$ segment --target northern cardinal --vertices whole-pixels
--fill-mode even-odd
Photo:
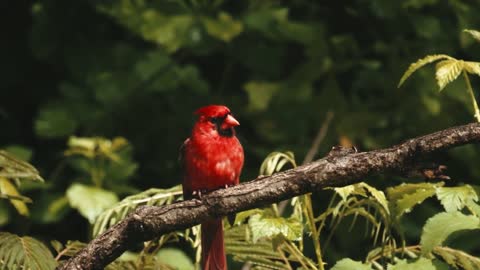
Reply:
[[[186,199],[192,198],[194,194],[200,195],[202,193],[238,184],[240,175],[244,160],[244,156],[243,149],[239,141],[236,137],[234,127],[240,124],[232,115],[230,111],[226,106],[218,105],[210,105],[200,108],[195,112],[199,117],[193,128],[190,138],[186,139],[182,147],[183,162],[185,167],[185,172],[183,184],[183,194]],[[226,270],[226,257],[224,249],[223,230],[222,219],[213,219],[205,222],[201,224],[202,270]]]

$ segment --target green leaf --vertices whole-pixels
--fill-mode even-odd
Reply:
[[[447,212],[454,212],[462,209],[466,206],[466,202],[471,201],[478,201],[478,197],[474,189],[469,185],[463,185],[465,186],[453,187],[440,187],[436,189],[436,195]]]
[[[443,183],[431,184],[433,183],[418,183],[414,184],[402,184],[398,186],[391,188],[387,188],[387,195],[391,203],[396,218],[400,218],[404,214],[410,212],[415,205],[422,203],[426,199],[435,195],[436,187],[443,185]]]
[[[7,198],[17,211],[18,213],[22,215],[27,216],[29,215],[29,211],[26,202],[31,202],[31,200],[27,197],[21,196],[14,184],[8,179],[4,177],[0,177],[0,198]]]
[[[159,261],[164,263],[176,269],[192,270],[195,269],[194,265],[190,258],[181,250],[173,248],[162,248],[157,254],[156,256]]]
[[[441,245],[452,233],[464,230],[468,230],[479,229],[480,221],[478,217],[470,215],[468,216],[463,214],[459,212],[448,212],[450,213],[443,212],[445,213],[440,213],[428,219],[423,229],[420,242],[422,251],[424,255],[429,253],[437,246]]]
[[[277,83],[258,81],[250,81],[243,86],[248,95],[249,101],[248,105],[248,109],[255,112],[259,112],[263,111],[267,109],[270,102],[275,93],[276,93],[282,88],[281,84]]]
[[[349,186],[339,187],[334,188],[334,191],[341,197],[344,202],[346,202],[348,197],[355,191],[355,185],[347,185]]]
[[[236,214],[235,219],[235,224],[241,223],[243,221],[253,215],[258,214],[264,213],[263,212],[263,210],[256,208],[257,209],[252,209],[240,212]]]
[[[229,14],[221,11],[216,19],[205,17],[202,20],[206,28],[207,33],[214,37],[226,42],[229,42],[243,31],[243,24],[239,21],[234,20]]]
[[[436,78],[438,86],[440,91],[449,83],[456,79],[460,74],[463,71],[464,63],[462,60],[451,59],[447,60],[444,60],[436,64]]]
[[[447,247],[436,247],[433,251],[434,254],[441,257],[445,262],[452,266],[456,269],[475,270],[480,269],[480,260],[479,258],[466,253],[460,250],[454,249]]]
[[[33,238],[28,236],[22,237],[12,234],[4,232],[0,232],[0,269],[20,269],[43,270],[53,270],[56,266],[56,262],[49,250],[44,244]]]
[[[404,259],[400,260],[394,265],[389,265],[387,269],[390,270],[415,270],[419,269],[426,270],[439,270],[435,265],[431,259],[428,259],[422,257],[412,262],[410,262]]]
[[[13,179],[24,179],[37,181],[44,182],[43,178],[40,176],[38,171],[33,166],[28,163],[18,159],[13,156],[6,151],[0,150],[0,177],[3,177]]]
[[[38,116],[35,121],[35,133],[41,137],[49,138],[53,138],[64,137],[70,135],[74,132],[77,127],[77,123],[76,120],[66,108],[59,106],[49,106],[41,110]]]
[[[290,151],[285,151],[287,152],[273,152],[268,155],[264,160],[261,165],[259,173],[259,175],[271,175],[276,172],[280,171],[286,164],[290,164],[294,167],[296,167],[297,166],[295,160],[294,154]]]
[[[92,186],[88,186],[81,184],[75,183],[67,189],[66,195],[72,208],[78,209],[82,216],[88,219],[91,224],[93,224],[98,215],[102,213],[106,209],[118,202],[117,194],[97,187]]]
[[[362,262],[356,261],[353,260],[348,258],[344,258],[339,261],[337,261],[335,265],[330,269],[333,270],[370,270],[372,269],[370,265],[371,264],[363,264]]]
[[[178,199],[182,194],[182,187],[179,185],[168,189],[150,189],[135,195],[129,196],[125,198],[121,201],[102,212],[95,221],[93,228],[93,237],[101,233],[124,218],[129,213],[141,205],[153,205],[157,206],[169,204]]]
[[[465,32],[469,34],[476,40],[480,42],[480,32],[475,30],[466,29],[462,31]]]
[[[478,75],[479,77],[480,75],[480,63],[478,62],[476,62],[464,61],[464,70],[465,70],[469,73]]]
[[[252,240],[255,244],[260,238],[272,238],[279,234],[281,234],[286,238],[290,240],[298,240],[301,238],[303,231],[303,225],[297,220],[293,218],[271,217],[265,217],[259,213],[255,215],[251,216],[248,222],[249,227],[252,233]]]
[[[0,200],[0,226],[4,226],[4,225],[8,224],[9,220],[10,220],[10,216],[9,209],[5,201]]]
[[[414,63],[411,64],[407,70],[403,75],[397,87],[399,87],[417,70],[427,64],[443,59],[449,59],[453,60],[455,59],[447,55],[441,54],[439,55],[429,55],[423,58],[418,60]]]

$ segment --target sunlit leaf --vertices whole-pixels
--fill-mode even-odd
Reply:
[[[475,74],[479,76],[480,76],[480,63],[478,62],[476,62],[464,61],[464,68],[468,73]]]
[[[352,260],[353,259],[345,258],[338,261],[337,261],[333,267],[332,266],[331,270],[370,270],[372,269],[370,265],[371,264],[365,264],[361,262]]]
[[[479,229],[480,223],[480,219],[475,216],[468,216],[463,214],[459,212],[443,212],[445,213],[440,213],[428,219],[423,229],[420,242],[422,250],[422,254],[427,254],[431,252],[435,247],[441,245],[452,233],[464,230],[468,230]]]
[[[440,187],[436,189],[436,194],[441,203],[444,207],[447,212],[453,212],[461,210],[465,207],[467,201],[478,201],[478,196],[474,189],[469,185],[463,185],[465,186],[453,187]]]
[[[441,54],[439,55],[429,55],[423,58],[418,60],[414,63],[411,64],[400,80],[398,87],[399,87],[417,70],[427,64],[443,59],[448,59],[453,60],[455,59],[447,55]]]
[[[18,213],[22,215],[27,216],[29,215],[29,211],[26,202],[31,202],[31,200],[27,197],[21,196],[14,184],[8,179],[4,177],[0,177],[0,198],[5,198],[9,199],[10,203],[14,206]]]
[[[281,234],[286,238],[290,240],[298,240],[301,238],[303,231],[303,225],[298,220],[291,218],[286,219],[281,217],[266,217],[260,214],[255,215],[251,216],[248,222],[249,227],[252,233],[252,239],[254,243],[260,239],[265,237],[267,238],[271,238],[279,234]]]
[[[14,234],[4,232],[0,232],[0,269],[20,269],[43,270],[53,270],[56,266],[56,262],[49,250],[43,243],[29,236],[20,237]]]
[[[475,30],[466,29],[462,31],[465,32],[469,34],[476,40],[480,42],[480,32]]]
[[[84,217],[88,219],[91,224],[93,224],[98,215],[99,215],[106,209],[118,202],[118,198],[116,194],[112,192],[96,187],[92,186],[87,186],[79,183],[75,183],[67,189],[66,195],[72,208],[77,209]]]
[[[462,71],[464,66],[464,62],[462,60],[451,59],[447,60],[444,60],[436,64],[436,78],[438,86],[440,91],[449,83],[456,79],[460,74]]]
[[[293,152],[287,151],[285,152],[273,152],[268,155],[264,160],[261,165],[259,174],[262,175],[271,175],[276,172],[280,171],[286,164],[290,164],[294,167],[296,167],[295,157],[294,156]]]

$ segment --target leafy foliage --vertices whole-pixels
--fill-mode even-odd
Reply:
[[[101,213],[95,221],[93,228],[93,235],[95,236],[101,233],[127,216],[134,209],[142,205],[152,205],[159,206],[169,204],[178,199],[182,192],[181,186],[176,186],[169,189],[150,189],[141,193],[127,197],[118,203],[110,207]]]
[[[0,265],[2,269],[30,269],[41,270],[55,269],[56,263],[52,255],[47,247],[37,240],[31,237],[26,236],[24,237],[20,237],[16,235],[4,232],[0,232]]]
[[[466,29],[480,24],[476,1],[409,0],[403,1],[352,1],[342,4],[332,1],[234,1],[132,0],[63,2],[56,0],[24,3],[14,0],[4,18],[12,22],[0,47],[3,65],[0,92],[1,146],[12,155],[0,151],[0,229],[50,240],[84,239],[93,231],[89,224],[94,221],[93,233],[100,233],[140,205],[164,205],[180,199],[180,188],[167,196],[168,188],[178,185],[181,172],[176,162],[178,149],[191,128],[192,110],[209,103],[227,103],[242,124],[237,130],[244,146],[247,159],[241,178],[251,180],[258,172],[258,164],[275,149],[279,149],[264,161],[259,174],[267,175],[296,166],[293,153],[298,157],[308,151],[320,121],[329,110],[335,113],[335,118],[319,149],[319,155],[326,153],[332,145],[357,146],[363,150],[378,149],[411,137],[465,122],[471,105],[479,122],[480,113],[475,98],[480,70],[478,62],[478,30]],[[476,181],[480,176],[478,152],[472,145],[437,154],[440,160],[448,160],[450,183],[422,183],[371,176],[362,184],[336,189],[323,191],[266,208],[239,213],[235,226],[227,228],[227,250],[238,262],[251,262],[257,269],[323,269],[335,265],[340,258],[366,258],[362,264],[378,269],[443,268],[441,261],[454,268],[475,269],[477,257],[470,253],[478,244],[475,237],[455,242],[455,249],[435,242],[432,252],[437,258],[423,256],[419,238],[425,218],[460,212],[469,220],[480,216]],[[135,254],[127,254],[107,268],[114,269],[175,268],[156,256],[166,247],[179,247],[199,261],[198,227],[146,242]],[[90,191],[100,199],[111,198],[103,207],[78,203],[78,198],[91,198],[79,189]],[[274,225],[275,230],[258,230],[255,244],[250,223],[256,220]],[[421,58],[402,75],[399,85],[409,90],[392,90],[398,78],[411,61]],[[48,181],[41,185],[38,171],[19,158],[36,165]],[[435,81],[424,66],[436,62]],[[448,85],[450,89],[439,96],[435,88],[443,89]],[[112,205],[115,197],[124,200]],[[71,201],[75,207],[84,210],[72,211]],[[458,184],[460,178],[467,184]]]
[[[428,220],[423,229],[420,243],[422,247],[422,253],[427,254],[431,252],[433,248],[442,244],[452,233],[464,230],[471,230],[480,228],[480,219],[475,216],[468,216],[463,214],[459,212],[451,212],[449,213],[440,213],[434,216]]]

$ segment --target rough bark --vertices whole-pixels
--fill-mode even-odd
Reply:
[[[90,242],[86,248],[82,250],[57,269],[72,269],[79,270],[102,269],[126,250],[141,241],[145,241],[165,233],[190,227],[198,224],[208,219],[267,205],[327,187],[342,186],[355,183],[360,180],[366,179],[369,175],[388,173],[400,175],[408,174],[412,167],[418,169],[417,162],[435,152],[466,144],[480,141],[480,123],[474,123],[466,125],[455,127],[420,137],[408,140],[403,143],[389,148],[367,152],[334,154],[305,165],[269,176],[260,177],[252,181],[246,182],[231,188],[219,190],[202,196],[202,200],[194,199],[161,207],[145,206],[137,209],[126,218]]]

